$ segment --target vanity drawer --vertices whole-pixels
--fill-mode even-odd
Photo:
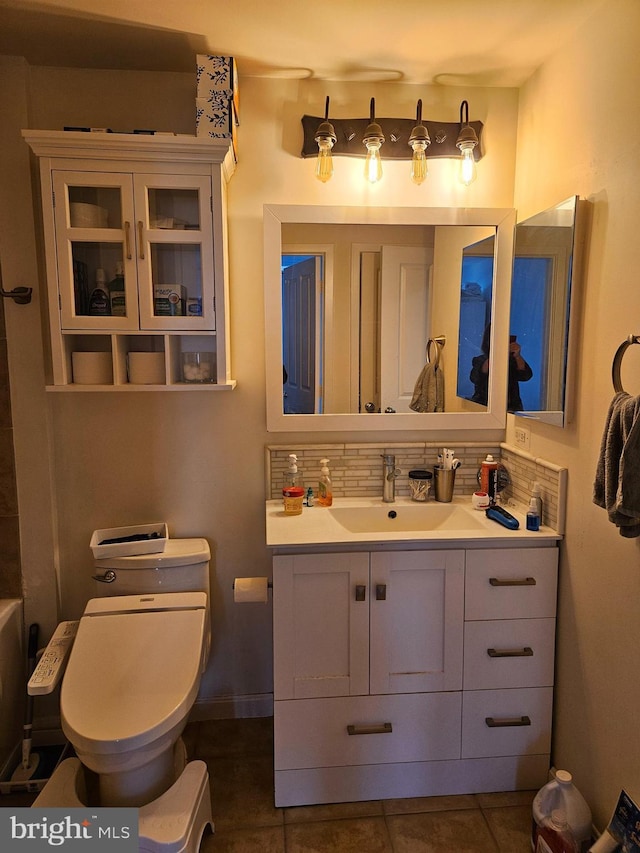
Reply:
[[[536,618],[554,617],[556,609],[557,577],[557,565],[558,553],[556,548],[523,548],[519,549],[495,549],[467,551],[465,581],[465,620]]]
[[[463,690],[553,686],[554,673],[555,618],[531,619],[465,622],[464,647],[464,667]]]
[[[542,688],[468,691],[463,694],[462,758],[478,758],[517,755],[550,753],[553,691],[552,686]]]
[[[460,758],[461,692],[446,693],[389,695],[281,701],[275,703],[274,722],[275,752],[275,770],[452,759]]]

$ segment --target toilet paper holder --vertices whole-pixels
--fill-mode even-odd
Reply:
[[[234,603],[239,604],[256,603],[267,604],[269,600],[269,589],[273,587],[271,580],[265,576],[258,577],[235,577],[233,584],[233,589]]]
[[[272,580],[268,580],[267,583],[268,590],[273,588],[273,584]],[[232,584],[232,588],[235,589],[236,580],[238,580],[238,578],[235,578]]]

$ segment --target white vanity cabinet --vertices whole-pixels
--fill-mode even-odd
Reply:
[[[229,388],[236,384],[230,379],[227,305],[226,186],[235,166],[229,142],[186,137],[44,131],[24,131],[24,137],[39,159],[46,260],[53,383],[55,389],[96,390],[96,385],[73,382],[73,352],[108,353],[113,380],[96,384],[102,390],[131,390],[147,387],[144,376],[139,381],[127,370],[129,353],[158,353],[162,369],[153,386],[164,388]],[[118,267],[122,269],[124,297],[116,305],[96,306],[90,298],[100,275],[108,285],[115,278]],[[209,369],[206,381],[186,383],[182,368],[183,353],[202,352]]]
[[[357,550],[334,553],[286,553],[273,557],[275,786],[277,806],[328,802],[534,788],[544,784],[549,765],[553,677],[557,552],[556,547],[460,548]]]

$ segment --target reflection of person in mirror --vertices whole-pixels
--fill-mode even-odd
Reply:
[[[521,348],[515,335],[511,335],[509,346],[508,386],[508,396],[507,407],[509,411],[521,411],[523,407],[518,383],[530,380],[533,374],[532,370],[521,354]],[[470,379],[474,386],[474,393],[471,399],[475,402],[487,405],[488,397],[490,330],[490,323],[485,330],[481,346],[482,354],[473,358]]]

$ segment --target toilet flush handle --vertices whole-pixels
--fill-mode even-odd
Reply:
[[[115,571],[111,570],[107,570],[103,575],[96,575],[92,576],[94,580],[104,583],[113,583],[116,579],[116,575]]]

